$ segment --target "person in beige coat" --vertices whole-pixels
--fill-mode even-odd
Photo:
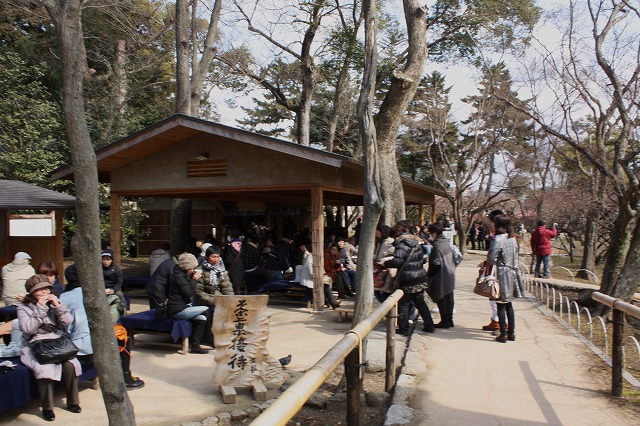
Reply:
[[[15,254],[13,261],[2,268],[2,277],[3,287],[2,294],[3,300],[6,306],[16,305],[20,305],[25,295],[25,283],[29,277],[33,276],[36,272],[30,263],[31,258],[26,252],[19,252]]]
[[[29,295],[24,297],[24,302],[18,306],[17,315],[23,336],[20,356],[22,363],[32,371],[36,379],[39,394],[41,401],[43,418],[48,421],[55,420],[53,393],[53,381],[60,381],[64,376],[64,383],[67,395],[67,409],[73,413],[80,413],[78,389],[78,377],[81,373],[81,366],[76,357],[62,363],[54,364],[43,364],[39,363],[32,352],[31,345],[34,341],[59,338],[64,332],[63,328],[73,323],[73,318],[68,309],[52,292],[52,286],[46,275],[38,274],[28,278],[24,286]]]

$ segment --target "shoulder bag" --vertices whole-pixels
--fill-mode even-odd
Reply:
[[[495,266],[494,264],[491,271],[489,274],[485,274],[485,269],[483,268],[479,276],[476,280],[476,283],[473,290],[475,294],[493,299],[500,299],[500,290],[499,283],[495,274]]]
[[[49,339],[37,340],[29,344],[33,355],[39,364],[60,364],[74,358],[77,354],[79,350],[73,342],[67,332],[63,329],[57,326],[49,324],[41,324],[40,328],[50,331],[60,330],[64,333],[57,338]]]

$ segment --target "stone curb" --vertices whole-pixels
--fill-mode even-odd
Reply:
[[[231,412],[223,412],[200,421],[182,423],[180,426],[217,426],[230,425],[234,421],[240,421],[249,418],[255,418],[268,408],[276,399],[271,399],[259,404],[255,404],[248,408],[235,410]]]
[[[409,405],[416,388],[417,383],[425,376],[427,369],[427,364],[422,357],[426,352],[427,344],[426,336],[422,335],[415,328],[409,338],[408,337],[404,358],[401,364],[401,372],[397,379],[393,393],[392,403],[386,414],[384,426],[395,426],[411,424],[414,422],[414,415],[413,410]]]

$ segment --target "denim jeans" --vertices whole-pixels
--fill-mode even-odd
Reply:
[[[501,335],[509,334],[513,335],[515,332],[515,317],[513,307],[511,302],[507,303],[497,303],[499,320],[500,326],[500,331]]]
[[[209,308],[206,306],[192,306],[186,308],[178,313],[171,316],[171,318],[179,320],[195,320],[206,321],[206,316],[202,314]]]
[[[549,255],[543,256],[539,256],[539,254],[536,258],[535,277],[538,277],[549,278]],[[540,275],[540,268],[542,261],[544,264],[544,270],[543,275]]]

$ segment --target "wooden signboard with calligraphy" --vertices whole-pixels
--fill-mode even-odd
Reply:
[[[267,310],[268,295],[246,295],[228,296],[218,295],[215,300],[216,306],[214,312],[212,330],[215,342],[215,367],[213,377],[213,384],[219,388],[225,403],[235,403],[236,395],[235,388],[251,388],[257,401],[267,400],[267,387],[279,387],[290,375],[285,372],[277,359],[270,356],[266,346],[269,337],[271,313]]]

